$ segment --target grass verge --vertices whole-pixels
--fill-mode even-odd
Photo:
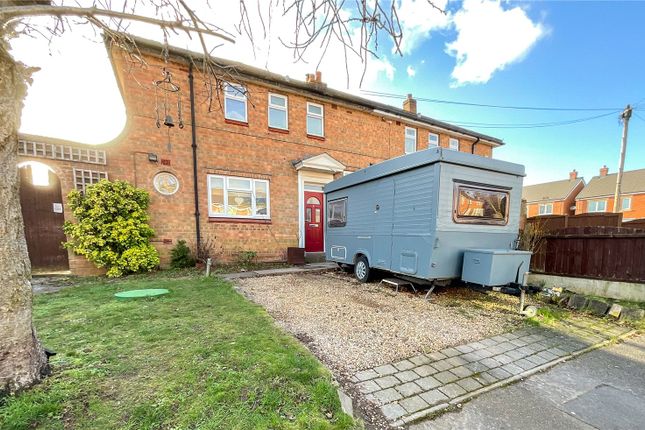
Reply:
[[[56,293],[36,296],[34,310],[35,325],[44,344],[59,354],[52,358],[53,375],[37,386],[19,395],[0,399],[0,428],[5,429],[275,429],[348,429],[356,426],[353,420],[342,412],[330,375],[304,347],[278,329],[263,309],[247,301],[222,280],[198,278],[168,279],[156,276],[150,278],[138,277],[116,282],[98,278]],[[117,302],[112,295],[118,291],[141,288],[168,288],[172,293],[159,298]]]

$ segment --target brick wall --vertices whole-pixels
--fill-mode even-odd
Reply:
[[[623,197],[631,197],[631,206],[629,210],[623,211],[623,219],[636,219],[645,218],[645,193],[641,194],[623,195]],[[588,213],[588,203],[592,200],[606,200],[606,212],[613,212],[614,197],[608,197],[588,199],[578,200],[576,202],[576,214]]]
[[[297,90],[271,88],[271,92],[288,96],[288,132],[271,131],[268,127],[267,112],[267,86],[248,82],[248,124],[240,124],[227,122],[216,99],[210,113],[204,95],[205,86],[199,73],[195,73],[196,107],[196,137],[198,148],[198,178],[199,206],[202,237],[215,238],[219,259],[231,260],[242,250],[256,251],[260,260],[284,260],[287,246],[298,246],[298,180],[293,161],[325,153],[347,166],[347,170],[353,171],[404,153],[405,123],[375,115],[362,108],[337,101],[322,99]],[[160,71],[164,64],[156,58],[147,58],[147,67],[132,66],[119,51],[113,51],[114,66],[127,110],[127,126],[118,139],[102,146],[107,152],[107,166],[95,166],[95,170],[106,168],[111,180],[123,179],[149,191],[151,196],[150,213],[152,226],[156,232],[154,245],[160,250],[162,265],[168,264],[170,250],[180,238],[193,245],[195,241],[195,216],[188,73],[187,66],[176,63],[168,64],[175,82],[181,87],[185,129],[155,127],[155,105],[152,81],[160,78]],[[271,220],[225,220],[208,217],[207,174],[220,174],[269,180],[270,186]],[[306,104],[309,100],[324,105],[324,139],[308,137],[306,131]],[[179,191],[171,196],[164,196],[154,191],[152,178],[160,171],[172,172],[180,181]],[[54,167],[62,180],[64,196],[73,188],[72,173],[73,163],[50,160],[37,160]],[[449,137],[459,137],[461,151],[470,152],[473,140],[440,132],[440,146],[448,147]],[[427,149],[430,129],[417,127],[417,150]],[[479,155],[492,157],[492,147],[480,142],[474,152]],[[85,265],[75,256],[69,256],[72,270],[84,270]],[[155,153],[160,161],[155,163],[148,160],[148,153]],[[66,208],[65,217],[70,216]]]

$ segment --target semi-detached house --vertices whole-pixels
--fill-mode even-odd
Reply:
[[[91,265],[82,258],[61,250],[59,244],[64,238],[60,230],[63,220],[72,218],[64,197],[73,189],[83,189],[103,178],[126,180],[151,194],[150,217],[156,236],[153,243],[160,252],[163,265],[168,263],[170,249],[182,238],[193,246],[198,240],[215,242],[218,258],[232,260],[241,251],[255,251],[259,260],[283,260],[288,246],[302,246],[309,253],[323,252],[324,212],[322,186],[334,179],[390,158],[436,146],[491,157],[494,148],[503,144],[502,140],[442,122],[416,112],[416,102],[411,96],[398,108],[329,88],[323,83],[321,73],[310,74],[302,81],[224,59],[213,58],[218,78],[214,87],[213,109],[209,109],[205,94],[208,88],[197,66],[191,68],[191,59],[199,58],[199,54],[171,47],[166,62],[162,56],[163,46],[156,42],[136,38],[138,50],[147,64],[134,63],[121,50],[107,46],[127,113],[127,125],[118,138],[106,144],[92,146],[34,136],[21,136],[20,147],[23,209],[33,267],[69,266],[73,273],[81,274],[91,272]],[[159,80],[164,67],[171,71],[173,82],[179,86],[184,128],[156,126],[154,81]],[[42,164],[46,164],[45,185],[33,183]],[[175,109],[170,112],[179,125]]]

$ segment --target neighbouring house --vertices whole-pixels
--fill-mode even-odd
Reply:
[[[599,170],[599,176],[594,176],[576,198],[576,214],[606,212],[614,212],[614,202],[617,174],[609,174],[606,164]],[[623,215],[623,221],[645,218],[645,169],[628,171],[623,172],[619,208]]]
[[[575,201],[576,197],[585,186],[584,178],[578,176],[578,172],[574,170],[569,173],[569,179],[538,184],[523,187],[522,199],[526,201],[526,214],[527,218],[544,215],[573,215],[575,211]]]
[[[302,81],[224,59],[212,58],[216,75],[212,110],[204,99],[205,83],[197,65],[190,65],[200,54],[170,47],[167,62],[163,59],[164,46],[156,42],[136,38],[138,55],[145,59],[145,66],[131,61],[133,57],[106,43],[127,113],[127,125],[117,140],[101,145],[88,145],[37,136],[20,135],[21,190],[27,240],[34,267],[68,267],[76,274],[92,273],[92,266],[85,260],[60,249],[62,221],[72,217],[64,197],[73,189],[81,190],[103,178],[126,180],[149,191],[151,224],[156,232],[154,244],[160,252],[162,265],[168,263],[170,250],[178,240],[184,239],[194,248],[196,241],[215,241],[217,258],[232,260],[242,251],[255,251],[260,261],[284,260],[287,246],[300,246],[313,256],[324,251],[324,206],[321,187],[334,179],[390,158],[436,146],[492,157],[493,148],[504,144],[501,140],[427,117],[417,112],[415,99],[411,96],[398,108],[327,88],[319,71]],[[160,78],[163,67],[172,72],[172,82],[178,86],[183,113],[183,127],[179,127],[176,98],[168,102],[170,119],[156,117],[155,88],[151,83]],[[178,125],[169,129],[162,122]]]

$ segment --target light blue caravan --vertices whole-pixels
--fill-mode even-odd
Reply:
[[[327,260],[336,262],[347,268],[352,267],[357,278],[365,283],[368,279],[372,268],[389,271],[402,278],[422,283],[453,279],[461,276],[464,251],[468,249],[513,249],[518,236],[524,166],[465,153],[437,148],[432,148],[389,160],[349,174],[324,186],[327,211],[327,227],[325,233],[325,250]]]

